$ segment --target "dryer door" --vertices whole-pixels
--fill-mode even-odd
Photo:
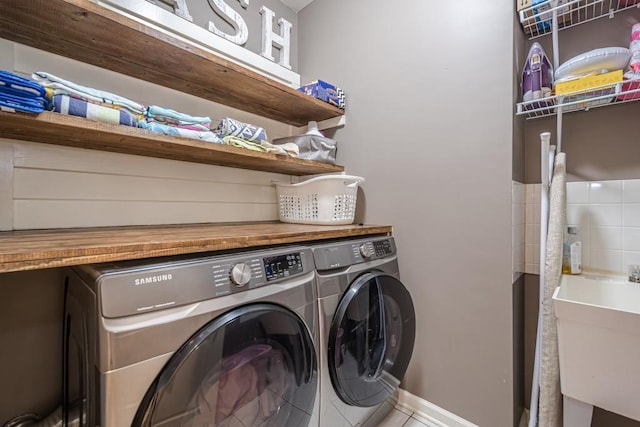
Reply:
[[[389,398],[398,386],[406,371],[413,350],[415,335],[415,314],[413,304],[409,293],[402,283],[394,277],[380,272],[371,272],[358,277],[343,296],[338,306],[329,332],[328,351],[328,364],[330,376],[336,393],[347,404],[363,407],[375,406]]]
[[[317,363],[313,342],[303,321],[293,312],[275,304],[253,304],[237,308],[213,320],[199,331],[175,353],[153,383],[137,412],[132,426],[198,426],[233,425],[296,426],[307,425],[312,413],[317,391]]]

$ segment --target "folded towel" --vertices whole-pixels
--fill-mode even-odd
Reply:
[[[138,127],[138,116],[130,113],[125,109],[115,109],[87,102],[81,99],[72,97],[67,95],[54,95],[52,103],[54,112],[86,118],[90,120],[107,123]]]
[[[250,150],[261,152],[266,152],[269,150],[258,143],[250,141],[245,140],[241,138],[231,135],[227,135],[222,138],[223,143],[229,145],[236,147],[249,149]]]
[[[153,105],[146,108],[145,118],[148,122],[152,121],[184,129],[188,129],[200,131],[205,131],[210,130],[210,125],[211,121],[210,117],[201,117],[193,116],[167,108]]]
[[[224,118],[215,130],[215,131],[220,137],[224,137],[228,135],[239,137],[247,141],[266,141],[267,139],[266,131],[262,128],[254,125],[248,124],[229,118]]]
[[[43,86],[37,83],[12,73],[6,71],[0,70],[0,107],[31,113],[40,113],[46,108],[47,102],[45,98],[45,90]]]
[[[146,120],[140,120],[139,127],[153,132],[174,136],[182,137],[216,143],[222,143],[219,137],[210,131],[197,131],[179,128],[172,126],[170,126],[155,122],[149,122]]]
[[[129,110],[132,114],[136,114],[140,116],[144,115],[145,109],[143,105],[131,100],[109,92],[83,86],[62,79],[49,73],[39,71],[32,74],[32,78],[47,88],[52,89],[52,95],[67,95],[82,99],[89,102],[113,108],[123,108]]]
[[[275,145],[267,141],[262,141],[261,144],[263,147],[267,148],[268,152],[280,155],[286,155],[292,157],[299,157],[299,148],[296,144],[291,142],[278,145]]]

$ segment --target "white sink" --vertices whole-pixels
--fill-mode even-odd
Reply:
[[[580,275],[563,275],[560,285],[555,291],[553,296],[555,313],[557,318],[561,388],[564,396],[640,421],[640,283],[631,283],[623,276],[584,273]]]

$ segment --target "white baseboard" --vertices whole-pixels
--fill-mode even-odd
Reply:
[[[478,427],[478,426],[438,406],[408,392],[399,388],[398,405],[413,412],[413,417],[418,419],[423,418],[425,422],[438,427]]]

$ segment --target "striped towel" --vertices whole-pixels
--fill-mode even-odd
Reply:
[[[83,100],[66,95],[55,95],[53,98],[53,111],[59,113],[81,117],[91,120],[107,123],[138,127],[138,120],[137,116],[130,113],[124,109],[115,109],[87,102]]]
[[[52,96],[57,95],[68,95],[96,104],[118,109],[127,109],[130,113],[142,117],[146,111],[143,105],[131,100],[109,92],[83,86],[60,78],[49,73],[39,71],[32,74],[32,78],[48,89]]]
[[[173,126],[170,126],[155,122],[149,122],[146,120],[141,120],[139,123],[139,127],[150,131],[167,135],[187,138],[216,143],[222,143],[219,137],[211,131],[198,131],[178,128]]]

